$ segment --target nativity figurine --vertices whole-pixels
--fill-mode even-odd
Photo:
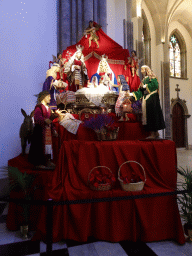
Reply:
[[[68,74],[67,75],[68,80],[70,84],[70,90],[75,92],[76,91],[84,87],[88,80],[87,70],[86,66],[84,62],[84,56],[82,52],[84,47],[80,46],[82,45],[78,45],[76,46],[77,50],[74,55],[70,58],[65,67],[64,73]]]
[[[89,47],[91,47],[91,41],[94,41],[96,43],[97,47],[98,48],[99,48],[99,44],[98,42],[99,38],[96,32],[97,31],[101,28],[101,25],[96,24],[96,23],[91,20],[89,21],[89,25],[85,31],[86,38],[88,34],[90,35],[88,41],[89,39]]]

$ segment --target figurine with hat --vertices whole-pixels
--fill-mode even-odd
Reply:
[[[37,96],[37,104],[35,107],[34,115],[34,119],[35,125],[32,137],[28,160],[37,168],[44,169],[54,169],[55,165],[52,161],[53,156],[52,151],[52,134],[55,132],[52,124],[52,120],[56,117],[54,113],[53,114],[49,106],[51,98],[50,92],[46,91],[42,91]]]

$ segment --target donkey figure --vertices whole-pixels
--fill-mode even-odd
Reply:
[[[32,135],[33,133],[33,129],[34,127],[32,118],[34,115],[34,110],[32,111],[30,115],[27,115],[25,111],[21,108],[21,113],[23,114],[24,118],[24,120],[22,124],[21,123],[20,132],[21,144],[22,150],[22,154],[25,154],[25,151],[27,143],[27,141],[29,145],[31,142]]]

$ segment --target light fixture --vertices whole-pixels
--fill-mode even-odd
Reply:
[[[165,38],[163,38],[165,37],[161,38],[161,43],[164,44],[165,42]]]
[[[139,4],[141,3],[137,4],[137,9],[136,7],[137,11],[137,17],[141,17],[141,4]]]

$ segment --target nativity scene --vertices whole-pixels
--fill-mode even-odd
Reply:
[[[50,107],[55,110],[56,102],[60,104],[60,109],[64,103],[63,109],[67,107],[69,112],[77,113],[84,108],[90,107],[93,110],[98,113],[98,109],[102,107],[107,107],[109,112],[115,112],[115,106],[119,93],[123,90],[117,79],[118,76],[124,76],[125,79],[129,88],[129,92],[136,91],[139,87],[140,83],[140,79],[138,75],[138,65],[133,56],[130,57],[129,52],[105,34],[100,25],[93,21],[89,21],[89,27],[85,30],[84,35],[77,44],[67,47],[62,54],[58,54],[59,58],[52,62],[52,70],[56,64],[56,66],[60,66],[60,70],[57,73],[55,80],[57,80],[51,87],[50,93],[52,93]],[[67,106],[67,103],[72,103],[69,96],[63,97],[64,93],[66,95],[72,95],[76,100],[72,102],[74,103]],[[62,98],[69,98],[69,102],[62,102]],[[56,86],[55,83],[60,84],[60,87]]]
[[[140,68],[143,78],[142,82],[138,76],[139,62],[135,51],[130,52],[109,37],[96,22],[90,21],[84,35],[79,42],[68,47],[58,54],[54,61],[50,61],[50,66],[46,74],[42,90],[37,96],[37,103],[34,114],[34,129],[28,157],[24,154],[25,162],[33,172],[49,172],[50,176],[44,192],[41,197],[57,201],[82,199],[82,193],[85,198],[108,197],[125,195],[137,192],[146,194],[156,192],[164,192],[163,187],[175,186],[173,180],[166,178],[159,182],[157,177],[164,171],[163,158],[166,158],[173,173],[175,161],[172,142],[164,142],[160,137],[158,131],[165,129],[165,124],[159,98],[159,86],[157,78],[149,66],[144,65]],[[170,202],[169,198],[163,201],[160,208],[157,198],[146,198],[147,204],[142,204],[142,210],[137,205],[133,210],[131,201],[113,202],[110,211],[116,213],[110,217],[113,223],[112,236],[105,229],[112,225],[107,221],[108,215],[101,202],[96,205],[74,205],[70,206],[60,205],[54,208],[54,221],[53,243],[65,239],[73,239],[79,241],[86,241],[89,235],[93,234],[100,239],[111,241],[120,241],[124,239],[131,239],[130,234],[134,233],[133,242],[142,234],[137,226],[137,221],[133,215],[138,211],[141,217],[145,213],[149,224],[153,217],[160,227],[165,215],[164,209]],[[44,220],[47,213],[44,206],[40,211],[34,209],[34,214],[38,215],[39,220],[35,227],[34,241],[39,239],[46,240],[46,228]],[[7,226],[11,229],[13,218],[16,226],[19,225],[13,216],[16,209],[11,209],[7,221]],[[174,237],[173,234],[165,236],[157,233],[154,239],[162,239]],[[172,221],[172,213],[176,211],[176,202],[174,202],[170,214],[165,217]],[[145,240],[153,241],[153,233],[146,231]],[[180,224],[178,224],[179,235],[176,239],[183,243]],[[104,225],[98,225],[103,213],[104,219]],[[174,222],[179,222],[179,218],[177,213]],[[159,210],[151,217],[155,207]],[[82,231],[82,223],[86,223],[86,228]],[[93,217],[93,213],[98,212],[98,218]],[[130,221],[125,222],[120,219],[127,220],[127,213]],[[93,219],[98,224],[93,227]],[[153,164],[157,161],[158,167]],[[129,167],[122,168],[124,164]],[[120,209],[125,209],[123,214]],[[96,170],[102,167],[102,171]],[[77,216],[81,211],[81,217]],[[157,145],[161,145],[160,149]]]

